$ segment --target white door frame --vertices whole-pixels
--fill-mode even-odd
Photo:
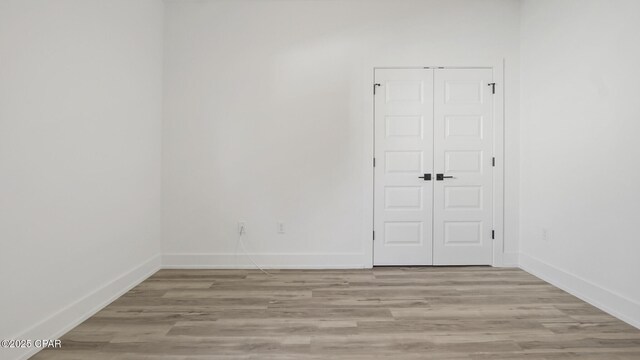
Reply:
[[[504,79],[504,58],[490,63],[485,62],[483,66],[432,66],[376,66],[365,69],[365,81],[363,92],[366,99],[364,103],[365,107],[364,112],[365,117],[364,134],[365,143],[364,156],[364,186],[363,239],[363,267],[368,268],[373,268],[373,239],[374,217],[374,180],[373,158],[375,151],[375,123],[373,87],[376,69],[464,68],[485,68],[492,69],[495,84],[494,109],[494,137],[493,151],[496,161],[493,174],[493,228],[495,232],[495,238],[493,242],[493,254],[492,267],[504,267],[504,159],[505,131],[504,106],[505,102]]]

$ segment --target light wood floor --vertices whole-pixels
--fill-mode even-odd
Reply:
[[[33,359],[104,360],[169,359],[173,360],[202,359],[436,359],[594,359],[602,360],[640,359],[640,331],[556,288],[520,270],[479,267],[434,268],[376,268],[372,270],[290,270],[274,271],[272,276],[249,270],[162,270],[62,337],[63,349],[41,351]]]

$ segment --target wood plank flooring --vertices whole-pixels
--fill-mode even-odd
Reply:
[[[420,267],[414,268],[376,268],[372,270],[273,270],[271,277],[253,270],[162,270],[62,337],[63,348],[43,350],[32,358],[41,360],[103,360],[292,359],[459,359],[463,360],[500,359],[592,359],[605,360],[640,359],[640,331],[521,270],[480,267]]]

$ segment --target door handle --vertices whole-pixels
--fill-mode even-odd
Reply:
[[[453,176],[446,176],[443,174],[436,174],[436,179],[437,181],[441,181],[445,179],[446,178],[456,178]]]
[[[426,181],[430,181],[431,179],[431,174],[423,174],[425,175],[421,177],[417,177],[421,179],[422,179]]]

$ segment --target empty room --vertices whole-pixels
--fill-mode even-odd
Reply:
[[[430,359],[481,360],[640,359],[640,20],[639,0],[0,0],[0,360],[305,360]]]

